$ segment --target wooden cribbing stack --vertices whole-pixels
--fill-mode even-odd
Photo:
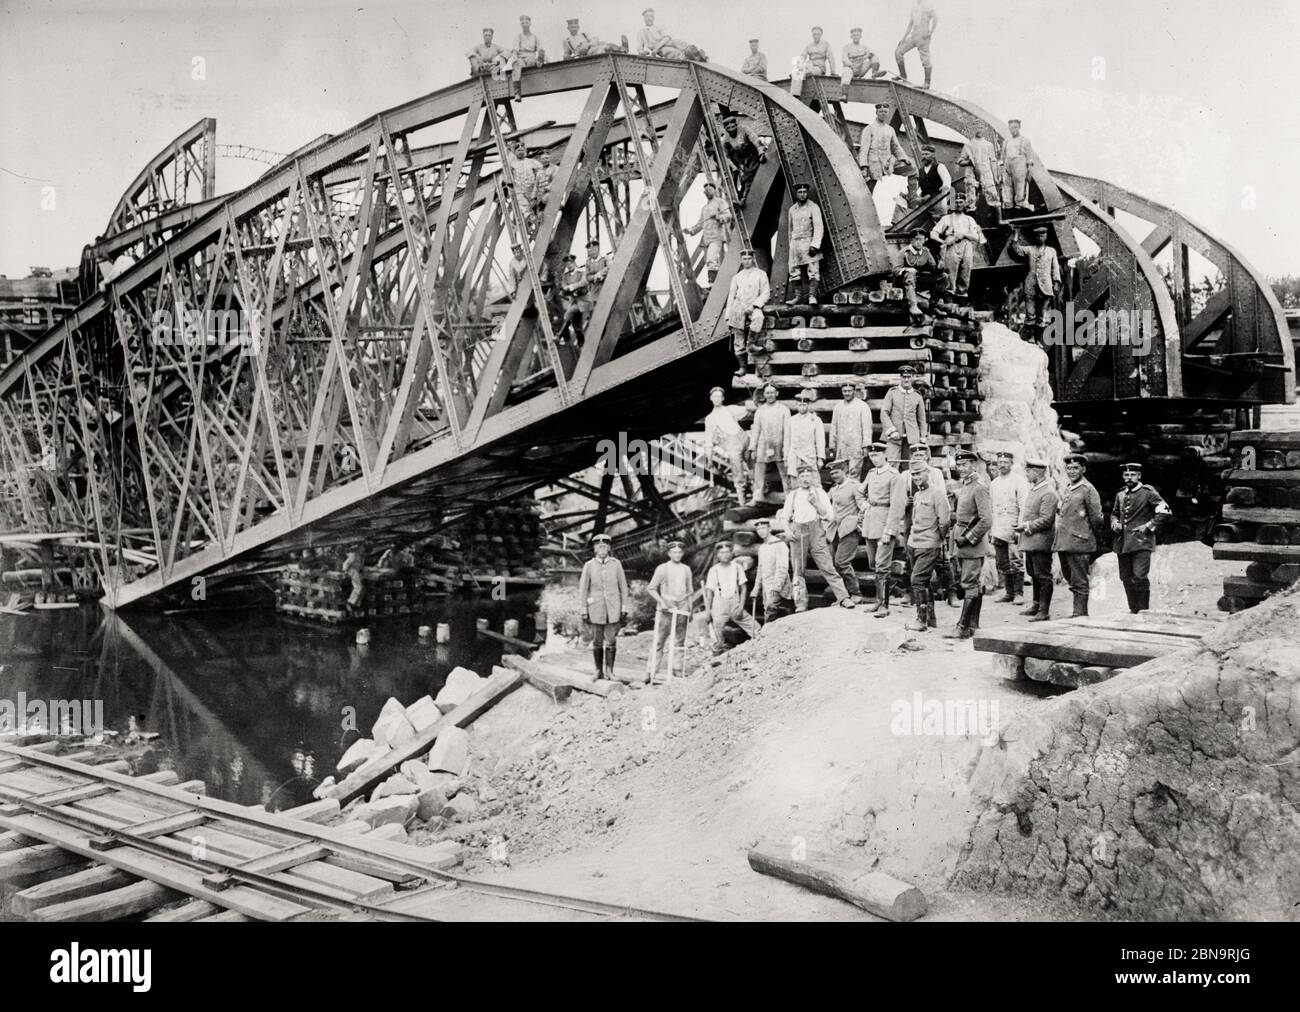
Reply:
[[[1007,626],[977,631],[972,643],[975,649],[1000,655],[998,665],[1007,677],[1031,679],[1067,687],[1077,687],[1109,679],[1121,670],[1199,643],[1205,635],[1215,629],[1222,620],[1160,612],[1144,612],[1137,615],[1125,614],[1113,618],[1083,617],[1041,623]]]
[[[1219,522],[1214,528],[1214,558],[1248,562],[1244,576],[1224,578],[1224,593],[1217,604],[1222,611],[1235,612],[1251,607],[1267,597],[1294,584],[1300,576],[1300,430],[1276,431],[1247,430],[1233,433],[1228,437],[1232,468],[1226,475],[1227,491]]]

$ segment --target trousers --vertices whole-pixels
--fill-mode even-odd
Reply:
[[[843,581],[836,570],[833,557],[820,521],[791,524],[792,539],[791,544],[792,580],[797,610],[807,609],[808,595],[805,574],[808,555],[812,557],[814,567],[824,575],[837,601],[843,600],[849,596]]]

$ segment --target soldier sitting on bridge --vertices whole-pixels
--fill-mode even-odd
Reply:
[[[603,42],[597,38],[579,30],[580,26],[578,17],[565,20],[568,32],[563,41],[563,60],[577,59],[589,56],[620,52],[625,53],[629,51],[627,35],[621,35],[621,46]]]
[[[472,48],[468,53],[471,75],[484,76],[490,75],[495,78],[501,78],[507,61],[507,55],[504,49],[493,42],[494,30],[489,27],[482,30],[483,39],[482,43]]]
[[[885,72],[881,70],[878,57],[866,46],[862,44],[863,29],[854,27],[851,31],[851,42],[843,47],[842,54],[843,65],[841,75],[842,82],[846,86],[855,80],[862,80],[885,76]]]
[[[898,265],[894,275],[901,280],[908,301],[910,321],[914,327],[924,322],[924,316],[918,301],[918,286],[923,284],[928,290],[938,272],[937,264],[926,244],[927,232],[921,228],[912,229],[910,245],[901,251]]]
[[[526,67],[539,67],[544,65],[546,61],[545,52],[536,36],[531,33],[531,18],[527,15],[519,17],[520,33],[515,40],[515,44],[509,55],[512,85],[515,99],[522,101],[521,80],[522,69]]]
[[[639,55],[667,59],[707,62],[707,56],[700,48],[673,37],[655,23],[655,12],[653,8],[647,8],[642,12],[644,24],[637,37]]]

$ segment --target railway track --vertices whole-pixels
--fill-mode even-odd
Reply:
[[[455,845],[417,847],[379,838],[379,831],[349,834],[317,823],[337,812],[337,802],[318,802],[279,814],[206,797],[202,781],[181,782],[174,772],[129,777],[121,761],[91,766],[89,752],[58,757],[45,747],[0,746],[0,886],[8,886],[10,914],[19,918],[53,922],[134,919],[157,921],[287,921],[325,917],[393,921],[469,920],[473,919],[690,920],[672,914],[475,880],[448,871],[458,860]]]

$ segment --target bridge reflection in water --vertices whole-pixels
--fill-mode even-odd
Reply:
[[[82,700],[102,701],[106,728],[128,734],[131,715],[144,715],[144,729],[159,732],[136,772],[173,769],[184,779],[204,779],[212,796],[245,804],[267,804],[273,811],[304,803],[355,735],[343,727],[350,708],[355,708],[355,726],[366,733],[388,696],[408,703],[427,693],[436,693],[453,667],[461,664],[486,676],[501,657],[501,644],[475,635],[475,618],[486,616],[498,631],[506,618],[520,619],[521,636],[532,636],[536,594],[519,594],[502,601],[467,599],[442,602],[436,611],[374,623],[369,645],[357,646],[353,629],[309,627],[284,620],[268,610],[231,610],[169,617],[106,612],[94,607],[14,616],[0,614],[0,700]],[[449,622],[453,638],[448,646],[417,638],[418,625]]]

